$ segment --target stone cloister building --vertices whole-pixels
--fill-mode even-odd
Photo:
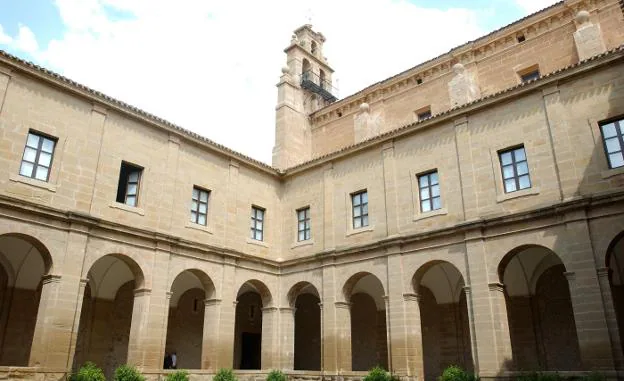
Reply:
[[[233,367],[243,379],[280,368],[296,379],[355,379],[377,364],[406,379],[434,380],[448,364],[457,364],[485,378],[510,377],[525,371],[602,372],[611,378],[624,378],[624,18],[618,0],[565,0],[338,101],[332,86],[332,70],[322,52],[325,37],[307,24],[296,30],[286,51],[287,61],[279,81],[273,166],[266,165],[126,104],[2,51],[0,60],[0,379],[59,380],[86,361],[94,361],[110,375],[118,364],[133,363],[152,380],[162,378],[164,353],[177,352],[179,368],[190,369],[194,379],[208,378],[220,367]]]

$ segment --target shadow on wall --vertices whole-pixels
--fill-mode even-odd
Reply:
[[[624,175],[611,170],[605,147],[611,148],[613,164],[623,159],[621,149],[615,149],[617,138],[605,145],[600,126],[622,118],[624,114],[624,87],[618,73],[622,66],[621,62],[592,75],[559,84],[559,91],[544,96],[544,105],[551,128],[559,174],[556,180],[563,189],[560,200],[571,206],[557,212],[558,220],[566,223],[548,229],[538,236],[553,245],[548,248],[531,245],[517,247],[505,255],[498,268],[500,281],[504,286],[507,313],[513,358],[505,360],[496,377],[508,378],[514,375],[513,371],[601,371],[624,370],[617,326],[624,328],[621,312],[616,320],[616,311],[624,311],[624,298],[610,297],[614,279],[620,279],[620,275],[613,276],[613,266],[608,257],[622,255],[623,245],[614,245],[624,230],[624,219],[616,214],[609,218],[609,213],[622,208],[608,193],[624,190]],[[615,134],[615,127],[608,127],[607,137]],[[623,122],[618,137],[622,145]],[[612,268],[606,281],[607,266]],[[531,151],[526,155],[531,161]]]

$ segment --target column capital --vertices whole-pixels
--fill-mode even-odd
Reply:
[[[87,278],[81,278],[79,281],[80,288],[81,287],[86,287],[87,283],[88,285],[89,279]]]
[[[137,297],[150,295],[152,290],[148,288],[139,288],[132,291],[134,292],[134,296]]]
[[[465,295],[467,296],[471,294],[471,287],[469,286],[464,286],[462,289]]]
[[[505,286],[503,283],[498,282],[488,283],[488,287],[490,291],[503,292],[504,292]]]
[[[600,267],[602,268],[598,268],[596,271],[599,278],[606,277],[608,277],[609,273],[609,268],[607,267]]]
[[[211,299],[205,299],[204,302],[205,307],[220,305],[221,301],[222,301],[221,299],[213,298]]]
[[[280,307],[279,310],[280,312],[285,313],[290,313],[294,314],[296,312],[297,308],[296,307],[292,307],[288,306],[290,307]]]
[[[165,296],[167,300],[170,300],[173,295],[173,292],[167,291],[169,292],[165,292]]]
[[[574,281],[576,276],[575,272],[564,272],[563,274],[567,279],[569,281]]]
[[[336,308],[345,309],[350,309],[352,303],[348,302],[338,301],[340,302],[334,302]]]
[[[56,283],[60,282],[61,278],[62,278],[61,275],[53,274],[47,274],[42,277],[42,282],[43,284]]]
[[[417,293],[404,293],[403,296],[404,301],[414,301],[419,302],[420,300],[420,295]]]
[[[319,302],[318,305],[321,310],[323,309],[323,303],[321,302]]]
[[[276,307],[262,307],[261,310],[264,313],[269,313],[274,312],[280,310]]]

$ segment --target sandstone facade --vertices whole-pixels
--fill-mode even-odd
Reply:
[[[94,361],[110,375],[116,366],[126,362],[137,365],[151,380],[162,378],[164,353],[177,352],[179,367],[191,369],[194,379],[207,379],[220,367],[235,367],[243,378],[252,378],[278,367],[297,379],[357,379],[376,363],[407,379],[434,380],[448,364],[459,364],[486,379],[512,376],[523,371],[602,372],[613,379],[624,377],[624,157],[624,17],[616,0],[565,1],[339,101],[332,98],[331,69],[321,52],[325,38],[307,25],[295,31],[278,87],[274,167],[265,165],[157,118],[2,52],[0,59],[0,378],[59,379],[86,361]]]

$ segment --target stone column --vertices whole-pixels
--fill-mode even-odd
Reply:
[[[411,379],[424,380],[423,342],[422,341],[422,328],[419,301],[419,295],[414,293],[405,293],[403,295],[405,314],[405,343],[407,358],[407,374]]]
[[[134,297],[132,317],[128,345],[128,353],[127,362],[140,368],[146,367],[145,360],[146,354],[145,341],[149,338],[150,334],[148,328],[151,290],[146,288],[142,288],[134,290]]]
[[[169,291],[165,293],[165,300],[166,312],[162,316],[162,325],[161,340],[161,344],[159,354],[159,358],[164,360],[166,348],[168,332],[168,325],[170,306],[171,297],[173,296],[173,292]]]
[[[611,288],[608,277],[608,268],[605,267],[597,269],[599,285],[600,286],[607,324],[611,341],[614,361],[616,369],[624,369],[624,356],[622,350],[622,345],[619,332],[620,327],[618,326],[617,317],[612,295]]]
[[[207,369],[216,371],[219,368],[216,366],[218,354],[217,351],[219,343],[219,325],[221,301],[220,299],[206,299],[204,302],[205,307],[204,316],[203,333],[201,363],[201,369]]]
[[[288,370],[294,370],[295,332],[295,316],[296,308],[288,307],[279,308],[280,316],[280,322],[279,327],[281,340],[281,344],[278,356],[279,365],[281,369]]]
[[[475,333],[474,314],[472,300],[472,295],[470,286],[465,286],[463,289],[466,299],[468,318],[470,341],[471,354],[473,365],[473,369],[478,369],[476,355],[477,351]]]
[[[599,23],[594,25],[590,20],[590,13],[584,10],[582,10],[577,13],[575,20],[577,23],[577,30],[573,33],[574,40],[579,58],[579,61],[581,61],[606,51],[606,47],[604,43]]]
[[[336,316],[337,364],[337,372],[348,372],[352,370],[352,359],[351,336],[351,318],[350,311],[351,303],[345,302],[335,302]]]
[[[403,270],[402,259],[399,245],[386,248],[387,258],[386,268],[388,283],[387,287],[388,295],[385,299],[386,305],[387,340],[388,356],[388,365],[390,369],[398,375],[407,375],[409,367],[405,333],[408,325],[405,314],[403,295]]]
[[[475,365],[475,372],[484,377],[493,377],[500,376],[501,371],[509,370],[513,358],[511,345],[503,286],[498,281],[497,276],[488,273],[487,258],[487,252],[480,229],[476,229],[466,233],[466,250],[470,283],[470,290],[469,311],[472,311],[471,329],[474,330],[472,348],[476,349],[472,354]]]
[[[564,273],[569,282],[570,293],[578,339],[582,366],[583,370],[614,370],[612,343],[606,321],[599,288],[594,269],[587,269]]]
[[[79,283],[78,289],[78,293],[76,299],[76,312],[75,310],[70,341],[70,345],[69,354],[66,365],[67,369],[71,369],[72,367],[75,356],[77,337],[79,332],[82,309],[85,292],[86,285],[88,284],[88,279],[81,279]]]
[[[264,307],[262,310],[262,338],[261,347],[262,345],[261,354],[261,369],[271,369],[275,367],[275,359],[277,355],[277,346],[275,342],[278,332],[278,308],[274,307]]]
[[[324,367],[325,362],[324,357],[325,349],[325,345],[324,324],[325,326],[324,319],[325,321],[324,316],[323,303],[321,302],[319,303],[318,303],[320,311],[320,330],[321,334],[320,341],[321,352],[320,355],[320,367],[321,371],[325,371],[325,365]]]

